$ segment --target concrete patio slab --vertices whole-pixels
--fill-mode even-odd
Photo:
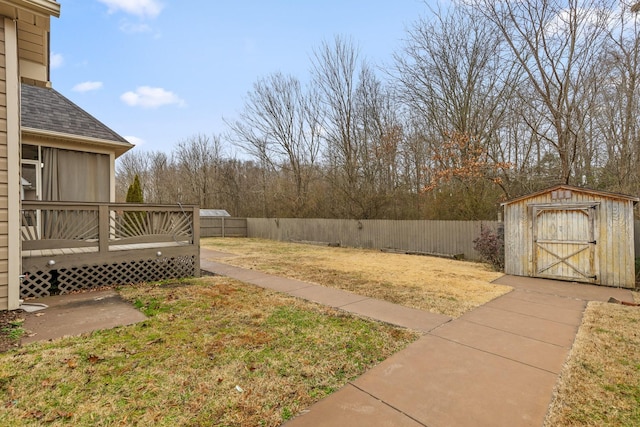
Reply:
[[[576,326],[581,323],[582,316],[587,303],[578,300],[579,304],[567,304],[569,307],[560,306],[562,302],[568,302],[567,298],[555,296],[548,296],[545,303],[529,301],[519,298],[514,297],[513,294],[525,293],[520,290],[515,290],[510,293],[492,301],[485,306],[489,307],[509,311],[548,320],[555,322]],[[557,299],[556,303],[552,304],[548,303],[550,299]]]
[[[555,374],[431,335],[426,335],[405,349],[380,364],[353,382],[355,386],[376,398],[381,400],[426,426],[506,426],[540,426],[549,405],[556,378]],[[366,426],[359,423],[352,426]]]
[[[482,306],[464,315],[459,319],[490,327],[517,335],[561,346],[571,345],[577,332],[578,326],[569,325],[514,312],[494,308],[487,306]]]
[[[368,299],[368,297],[359,295],[343,290],[318,285],[315,285],[288,292],[290,295],[336,308],[341,308],[360,301]]]
[[[249,281],[263,278],[268,275],[262,272],[254,270],[240,268],[208,260],[201,260],[201,269],[216,274],[234,278],[235,279],[243,281]]]
[[[542,304],[552,307],[558,307],[567,309],[582,310],[585,306],[585,300],[580,298],[576,298],[568,296],[562,296],[538,292],[525,289],[516,288],[509,293],[503,296],[506,297]]]
[[[201,247],[200,250],[200,255],[201,259],[221,259],[225,258],[236,257],[237,255],[232,253],[222,252],[224,251],[212,250],[207,248]]]
[[[146,316],[129,303],[125,301],[114,290],[94,291],[41,298],[36,302],[48,305],[47,309],[25,314],[24,328],[31,333],[21,339],[23,345],[38,341],[50,340],[68,336],[75,336],[101,329],[108,329],[137,323],[146,319]]]
[[[297,290],[304,289],[315,286],[305,282],[293,279],[283,278],[270,275],[263,275],[265,276],[253,279],[247,282],[258,286],[276,291],[290,293]],[[237,278],[231,275],[229,277]]]
[[[336,401],[341,403],[335,404],[334,401],[324,400],[315,405],[307,412],[284,424],[287,427],[301,427],[305,426],[328,427],[344,426],[389,427],[421,427],[424,426],[401,412],[391,407],[368,394],[349,384],[334,394]]]
[[[380,300],[370,298],[342,306],[342,309],[352,313],[357,314],[382,321],[388,323],[423,332],[428,332],[445,323],[451,321],[451,318],[447,316],[406,307]]]
[[[228,277],[265,288],[281,292],[288,292],[313,286],[312,284],[297,280],[276,276],[259,271],[241,268],[218,262],[207,259],[201,259],[201,269],[218,275],[222,275]]]
[[[457,320],[443,325],[430,333],[434,335],[476,349],[541,369],[558,375],[569,352],[571,346],[561,346],[548,343],[485,326],[461,320]]]
[[[548,294],[582,299],[586,301],[607,301],[611,296],[623,301],[633,301],[631,291],[627,289],[593,285],[574,282],[569,282],[546,279],[517,276],[505,275],[493,281],[493,283],[504,284],[519,289],[524,289]]]

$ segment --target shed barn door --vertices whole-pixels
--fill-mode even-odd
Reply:
[[[591,205],[584,206],[537,206],[533,208],[533,243],[534,249],[533,258],[534,276],[541,277],[592,283],[598,283],[598,273],[595,258],[596,250],[595,232],[594,228],[597,205]]]

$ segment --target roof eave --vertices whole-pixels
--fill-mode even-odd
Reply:
[[[17,6],[35,13],[41,14],[42,15],[53,16],[57,18],[60,16],[60,12],[61,8],[60,4],[54,1],[48,0],[13,0],[12,2]]]
[[[554,186],[535,192],[531,194],[521,196],[505,202],[501,203],[501,206],[503,206],[514,203],[543,194],[547,192],[556,190],[562,188],[575,191],[588,192],[603,195],[601,196],[615,197],[620,199],[632,201],[635,204],[639,202],[640,198],[633,196],[599,190],[595,190],[586,188],[579,187],[567,184],[559,184]]]
[[[114,150],[116,158],[120,156],[135,146],[133,144],[126,142],[109,140],[59,132],[45,130],[27,127],[22,127],[21,129],[23,134],[27,135],[50,138],[57,139],[100,146],[106,148],[110,148]]]

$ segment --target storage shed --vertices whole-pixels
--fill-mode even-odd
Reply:
[[[556,279],[616,287],[635,288],[634,243],[634,205],[639,201],[637,197],[564,185],[558,185],[553,187],[503,203],[504,213],[505,263],[505,274]]]

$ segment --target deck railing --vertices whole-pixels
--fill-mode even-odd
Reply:
[[[197,244],[199,239],[198,208],[193,206],[167,206],[138,204],[42,202],[38,201],[23,201],[21,214],[22,251],[60,250],[65,249],[88,248],[104,253],[114,250],[122,250],[134,245],[160,246],[170,244]]]
[[[62,293],[99,286],[131,283],[199,275],[199,210],[196,206],[99,203],[82,203],[23,201],[21,213],[22,259],[23,282],[21,293],[23,297],[46,296],[53,293]]]

